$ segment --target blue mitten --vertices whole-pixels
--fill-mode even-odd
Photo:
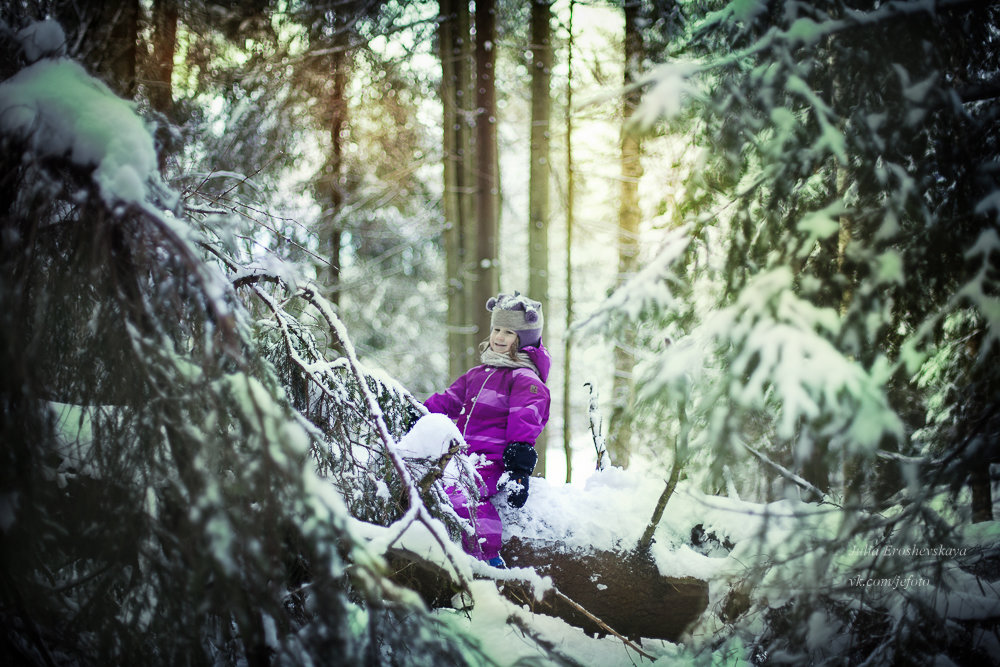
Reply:
[[[522,507],[526,502],[528,494],[529,479],[537,461],[537,453],[530,444],[522,442],[514,442],[507,445],[502,456],[505,471],[508,473],[508,504],[516,508]]]

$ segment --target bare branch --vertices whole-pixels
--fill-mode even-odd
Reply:
[[[434,483],[442,476],[445,469],[448,464],[452,459],[461,449],[462,443],[456,440],[452,440],[452,443],[448,450],[440,457],[435,465],[421,480],[418,485],[421,494],[426,494]]]

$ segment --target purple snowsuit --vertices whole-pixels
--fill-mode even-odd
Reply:
[[[458,378],[447,390],[433,395],[425,401],[425,406],[432,412],[444,414],[457,421],[457,426],[469,447],[468,453],[482,455],[487,460],[476,467],[484,483],[479,489],[482,500],[475,509],[478,542],[470,538],[464,541],[466,551],[484,561],[499,555],[502,531],[499,514],[489,499],[498,492],[497,484],[504,471],[502,457],[505,447],[512,442],[533,444],[549,418],[550,394],[544,383],[549,373],[551,361],[548,351],[539,343],[539,347],[522,347],[538,369],[538,374],[527,368],[501,368],[482,365],[474,367]],[[470,518],[469,501],[458,487],[450,487],[446,490],[457,513],[464,518]]]

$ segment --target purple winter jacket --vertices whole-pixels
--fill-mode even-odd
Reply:
[[[503,472],[502,455],[506,445],[512,442],[524,442],[532,445],[549,419],[550,395],[545,383],[551,366],[550,354],[540,343],[538,347],[525,347],[521,351],[527,354],[538,369],[538,374],[527,368],[503,368],[481,365],[474,367],[461,376],[445,391],[433,395],[424,402],[429,411],[444,414],[457,421],[457,427],[469,445],[469,453],[484,455],[490,463],[478,469],[487,488],[486,495],[496,494],[496,483]]]

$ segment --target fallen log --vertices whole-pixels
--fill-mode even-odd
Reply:
[[[556,588],[619,633],[633,639],[645,638],[677,641],[691,624],[699,618],[708,605],[708,583],[694,578],[664,577],[646,553],[595,550],[589,551],[569,551],[552,542],[511,538],[501,552],[510,567],[533,567],[542,576],[550,576]],[[529,591],[518,591],[517,586],[507,585],[504,594],[534,611],[559,617],[591,634],[608,634],[606,630],[558,596],[547,593],[539,603]]]
[[[677,641],[683,633],[708,607],[708,584],[695,578],[663,577],[647,554],[596,550],[586,551],[568,551],[549,541],[512,538],[503,548],[502,554],[509,566],[534,568],[539,575],[551,577],[556,590],[547,591],[540,601],[526,584],[509,581],[502,582],[501,591],[510,600],[526,606],[533,612],[558,617],[592,635],[619,635],[635,640],[643,638]],[[395,581],[417,592],[430,607],[450,606],[452,598],[459,589],[442,568],[403,549],[392,549],[389,558]]]

